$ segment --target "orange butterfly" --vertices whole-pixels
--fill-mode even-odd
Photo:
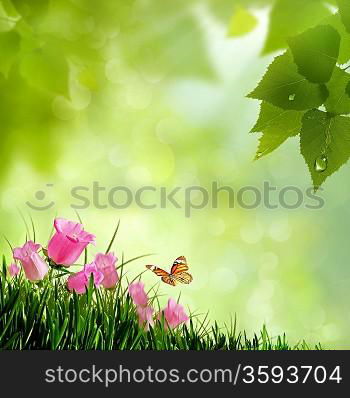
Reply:
[[[189,268],[187,264],[187,260],[183,255],[175,260],[171,269],[170,274],[162,269],[157,267],[153,265],[146,265],[146,267],[158,276],[160,276],[162,281],[170,285],[174,286],[178,283],[188,284],[192,282],[193,278],[192,275],[187,272]]]

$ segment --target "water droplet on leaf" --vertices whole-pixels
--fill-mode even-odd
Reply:
[[[288,101],[294,101],[296,96],[296,94],[293,94],[289,95],[288,99],[290,100]]]
[[[316,172],[321,173],[325,171],[327,169],[328,165],[328,159],[326,155],[321,155],[315,160],[315,164],[314,167]]]

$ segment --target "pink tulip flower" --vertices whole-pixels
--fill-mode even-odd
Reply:
[[[74,291],[78,294],[84,294],[88,285],[88,280],[85,274],[84,270],[71,275],[70,275],[67,281],[67,287],[70,292]]]
[[[154,311],[154,310],[151,306],[147,306],[143,307],[138,305],[137,309],[137,313],[139,318],[139,324],[140,326],[145,328],[145,330],[149,330],[149,327],[154,325],[153,315]]]
[[[94,243],[95,239],[95,236],[85,231],[84,230],[81,224],[66,220],[61,218],[56,218],[54,224],[56,232],[48,244],[48,257],[58,265],[69,266],[76,262],[84,250],[90,243]]]
[[[70,275],[67,281],[67,286],[68,290],[72,292],[73,290],[78,294],[84,294],[89,285],[90,281],[90,276],[93,275],[94,283],[96,287],[100,286],[102,282],[104,277],[102,272],[97,269],[96,265],[94,263],[86,265],[83,270],[72,275]]]
[[[28,241],[23,247],[14,249],[13,252],[14,259],[20,261],[23,267],[26,276],[28,280],[35,281],[39,281],[43,279],[48,272],[49,268],[46,262],[41,258],[37,252],[38,252],[42,245],[36,244],[32,241]]]
[[[135,282],[137,283],[130,284],[128,289],[130,295],[133,300],[134,304],[139,307],[146,307],[148,303],[148,297],[144,289],[144,284],[141,282]]]
[[[118,282],[119,278],[116,268],[117,259],[113,253],[106,254],[97,254],[95,258],[94,263],[99,271],[102,272],[104,277],[102,281],[102,285],[107,289],[114,288]]]
[[[165,319],[170,328],[174,329],[177,327],[181,324],[188,321],[190,319],[189,318],[185,312],[183,306],[182,306],[175,301],[173,298],[169,299],[167,307],[163,311]]]
[[[129,285],[128,290],[131,297],[136,307],[137,312],[139,320],[139,325],[145,328],[145,330],[149,330],[149,327],[154,325],[153,315],[154,309],[150,306],[148,306],[148,297],[144,289],[144,284],[141,282],[136,282]]]
[[[20,272],[20,268],[14,263],[13,263],[9,266],[8,267],[8,271],[11,277],[13,277],[17,276]]]
[[[89,280],[91,275],[93,275],[95,287],[101,285],[104,278],[104,277],[103,273],[99,270],[98,269],[94,263],[90,263],[92,264],[85,265],[84,268],[84,272],[88,280]]]

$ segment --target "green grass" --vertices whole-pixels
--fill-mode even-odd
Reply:
[[[59,270],[51,270],[48,278],[38,284],[30,283],[22,274],[12,279],[7,274],[6,262],[4,259],[0,279],[0,349],[29,350],[47,349],[52,350],[264,350],[321,349],[320,345],[309,347],[304,341],[293,346],[288,343],[285,336],[270,337],[265,327],[251,339],[247,338],[246,333],[238,331],[234,321],[230,327],[221,328],[215,323],[210,326],[206,316],[201,317],[193,314],[188,324],[181,326],[174,330],[165,330],[163,321],[159,321],[148,332],[139,327],[135,308],[127,292],[128,282],[123,274],[124,267],[131,262],[125,260],[119,268],[122,277],[115,290],[97,289],[91,284],[86,294],[80,295],[69,293]],[[152,305],[159,309],[158,295],[155,289],[151,289]]]

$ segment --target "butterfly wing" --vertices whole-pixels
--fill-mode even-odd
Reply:
[[[168,274],[168,276],[164,276],[160,279],[165,283],[173,286],[176,286],[176,280],[173,278]]]
[[[177,282],[180,283],[187,284],[191,283],[193,279],[192,275],[187,272],[189,268],[185,257],[181,256],[182,257],[177,258],[172,266],[171,273],[169,273],[160,268],[153,265],[146,265],[146,268],[150,270],[158,276],[160,277],[163,282],[172,286],[176,286]]]
[[[146,265],[146,269],[147,268],[157,275],[157,276],[161,277],[165,277],[170,276],[170,274],[162,269],[153,265]]]
[[[175,275],[188,271],[189,267],[188,267],[186,258],[184,256],[180,256],[182,257],[179,257],[175,260],[173,265],[171,269],[171,274],[174,275]]]
[[[150,270],[158,276],[162,278],[160,279],[165,283],[174,286],[176,285],[176,282],[174,278],[167,272],[160,268],[153,265],[146,265],[146,268]]]
[[[173,277],[177,282],[185,284],[189,284],[191,283],[193,279],[192,275],[187,272],[182,272],[174,275]]]

